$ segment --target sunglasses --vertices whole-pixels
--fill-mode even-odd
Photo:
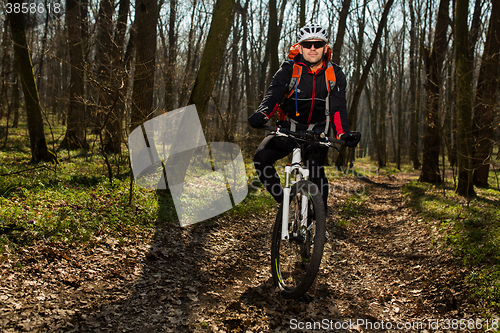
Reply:
[[[305,41],[300,44],[303,48],[310,49],[314,44],[315,49],[319,49],[324,47],[326,44],[326,42],[322,41]]]

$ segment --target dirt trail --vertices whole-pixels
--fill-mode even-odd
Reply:
[[[434,333],[453,324],[452,319],[475,319],[468,303],[469,298],[462,283],[465,272],[448,254],[432,246],[432,229],[409,209],[400,188],[416,175],[400,174],[396,176],[382,176],[365,179],[347,178],[335,183],[346,188],[366,188],[364,202],[353,211],[355,217],[347,227],[333,228],[333,220],[345,218],[337,215],[350,196],[345,192],[331,195],[330,238],[327,244],[320,274],[308,296],[300,300],[284,300],[273,288],[269,268],[270,236],[274,212],[264,212],[245,220],[228,221],[221,218],[209,224],[200,224],[184,229],[166,227],[160,224],[152,238],[121,241],[106,239],[91,249],[37,245],[2,263],[0,281],[0,328],[6,332],[31,331],[95,332],[287,332],[294,328],[301,332],[315,323],[323,325],[317,331],[355,332],[396,330],[399,322],[408,331],[417,331],[425,327]],[[23,269],[12,270],[16,262],[22,263]],[[434,330],[437,319],[441,329]]]

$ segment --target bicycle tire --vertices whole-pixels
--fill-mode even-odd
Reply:
[[[273,229],[271,251],[271,270],[275,286],[281,290],[281,295],[285,298],[299,298],[307,292],[315,280],[321,261],[325,244],[326,216],[322,197],[317,186],[311,182],[304,179],[291,186],[290,199],[290,211],[289,232],[290,236],[294,231],[303,236],[303,241],[295,239],[298,237],[292,237],[288,240],[281,240],[283,204],[280,206]],[[297,207],[301,207],[301,201],[304,194],[309,197],[308,214],[308,225],[307,230],[301,229],[297,232],[297,215],[300,220],[300,210],[297,214]]]

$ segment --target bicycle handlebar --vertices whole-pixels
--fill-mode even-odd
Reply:
[[[336,143],[344,145],[346,141],[328,137],[323,133],[317,133],[312,131],[300,132],[295,132],[284,128],[280,126],[273,127],[271,126],[263,126],[262,129],[268,130],[303,141],[323,144],[329,146],[328,143]]]

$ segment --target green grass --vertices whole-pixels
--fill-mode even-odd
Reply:
[[[351,221],[355,221],[360,214],[362,214],[362,207],[364,203],[369,195],[369,191],[366,190],[361,193],[349,196],[340,211],[340,217],[337,221],[337,226],[341,228],[347,228],[351,223]]]
[[[439,241],[444,246],[452,250],[454,254],[470,272],[466,279],[475,297],[485,301],[487,305],[497,309],[500,302],[500,208],[500,191],[493,188],[486,189],[476,188],[477,198],[469,202],[464,198],[455,194],[453,184],[445,183],[445,195],[441,185],[435,186],[426,183],[412,182],[405,187],[403,191],[410,200],[411,205],[419,211],[425,219],[437,223],[440,235]]]
[[[86,153],[82,150],[69,151],[63,150],[58,152],[59,165],[41,163],[37,165],[30,164],[31,157],[28,132],[25,124],[21,123],[18,129],[9,128],[9,136],[6,147],[0,150],[0,231],[0,259],[5,251],[15,251],[20,247],[30,246],[40,242],[57,242],[69,244],[92,244],[101,239],[112,237],[118,239],[147,237],[155,232],[157,223],[163,223],[170,227],[178,227],[178,220],[174,204],[169,192],[160,190],[146,190],[133,185],[133,201],[129,204],[130,192],[130,172],[127,151],[124,146],[122,156],[109,156],[113,171],[113,178],[111,183],[107,175],[107,169],[98,147],[98,140],[92,136],[88,136],[90,150]],[[276,207],[274,200],[262,187],[249,185],[249,196],[244,201],[222,215],[229,219],[245,218]],[[52,146],[52,136],[46,126],[46,135],[50,148],[57,148],[64,133],[64,126],[56,126],[54,130],[56,141]],[[256,178],[252,163],[246,167],[250,179]],[[1,148],[4,140],[0,140]]]
[[[264,188],[258,177],[252,162],[248,162],[245,167],[248,181],[248,195],[241,203],[235,206],[224,215],[230,218],[244,218],[257,216],[261,216],[263,212],[267,212],[276,213],[278,205],[274,199]]]
[[[134,189],[134,205],[128,205],[128,193],[129,181],[126,174],[125,165],[114,165],[114,171],[121,169],[123,173],[118,173],[111,184],[105,176],[104,167],[101,156],[87,156],[81,151],[68,152],[64,151],[59,152],[60,165],[44,164],[30,165],[30,152],[26,128],[22,123],[19,129],[9,129],[9,138],[7,147],[0,152],[0,173],[4,174],[0,179],[0,243],[2,249],[31,245],[39,241],[73,243],[90,242],[104,236],[120,238],[132,235],[147,233],[155,221],[158,209],[155,205],[156,199],[147,192],[137,188]]]
[[[448,168],[447,180],[444,184],[435,185],[414,181],[403,188],[403,193],[409,200],[410,205],[419,212],[423,220],[438,226],[439,236],[433,241],[437,244],[451,250],[454,255],[468,271],[465,281],[472,293],[472,299],[478,300],[476,305],[480,311],[491,310],[496,313],[500,312],[500,182],[498,172],[490,168],[489,188],[475,188],[478,197],[470,201],[456,194],[454,180]],[[416,172],[410,164],[402,164],[400,172],[394,163],[388,163],[386,168],[377,169],[376,162],[366,158],[355,160],[355,173],[369,178],[387,175],[391,176],[401,172]],[[340,218],[337,223],[339,227],[346,227],[350,225],[350,220],[360,214],[364,196],[350,196],[344,205],[340,213]],[[343,176],[334,170],[329,173],[336,176]],[[352,171],[348,171],[347,176],[352,176]]]
[[[0,243],[20,246],[32,244],[38,240],[59,241],[70,243],[91,241],[99,237],[108,236],[117,238],[146,233],[150,231],[159,215],[159,196],[154,192],[134,187],[133,204],[129,205],[129,188],[130,180],[126,174],[118,174],[111,183],[103,174],[103,165],[96,160],[90,164],[80,157],[72,158],[70,162],[64,160],[57,166],[40,164],[36,170],[33,165],[21,161],[29,161],[29,156],[22,157],[17,153],[0,152],[2,163],[2,173],[25,171],[20,173],[2,177],[0,181]],[[125,166],[121,169],[126,171]]]

